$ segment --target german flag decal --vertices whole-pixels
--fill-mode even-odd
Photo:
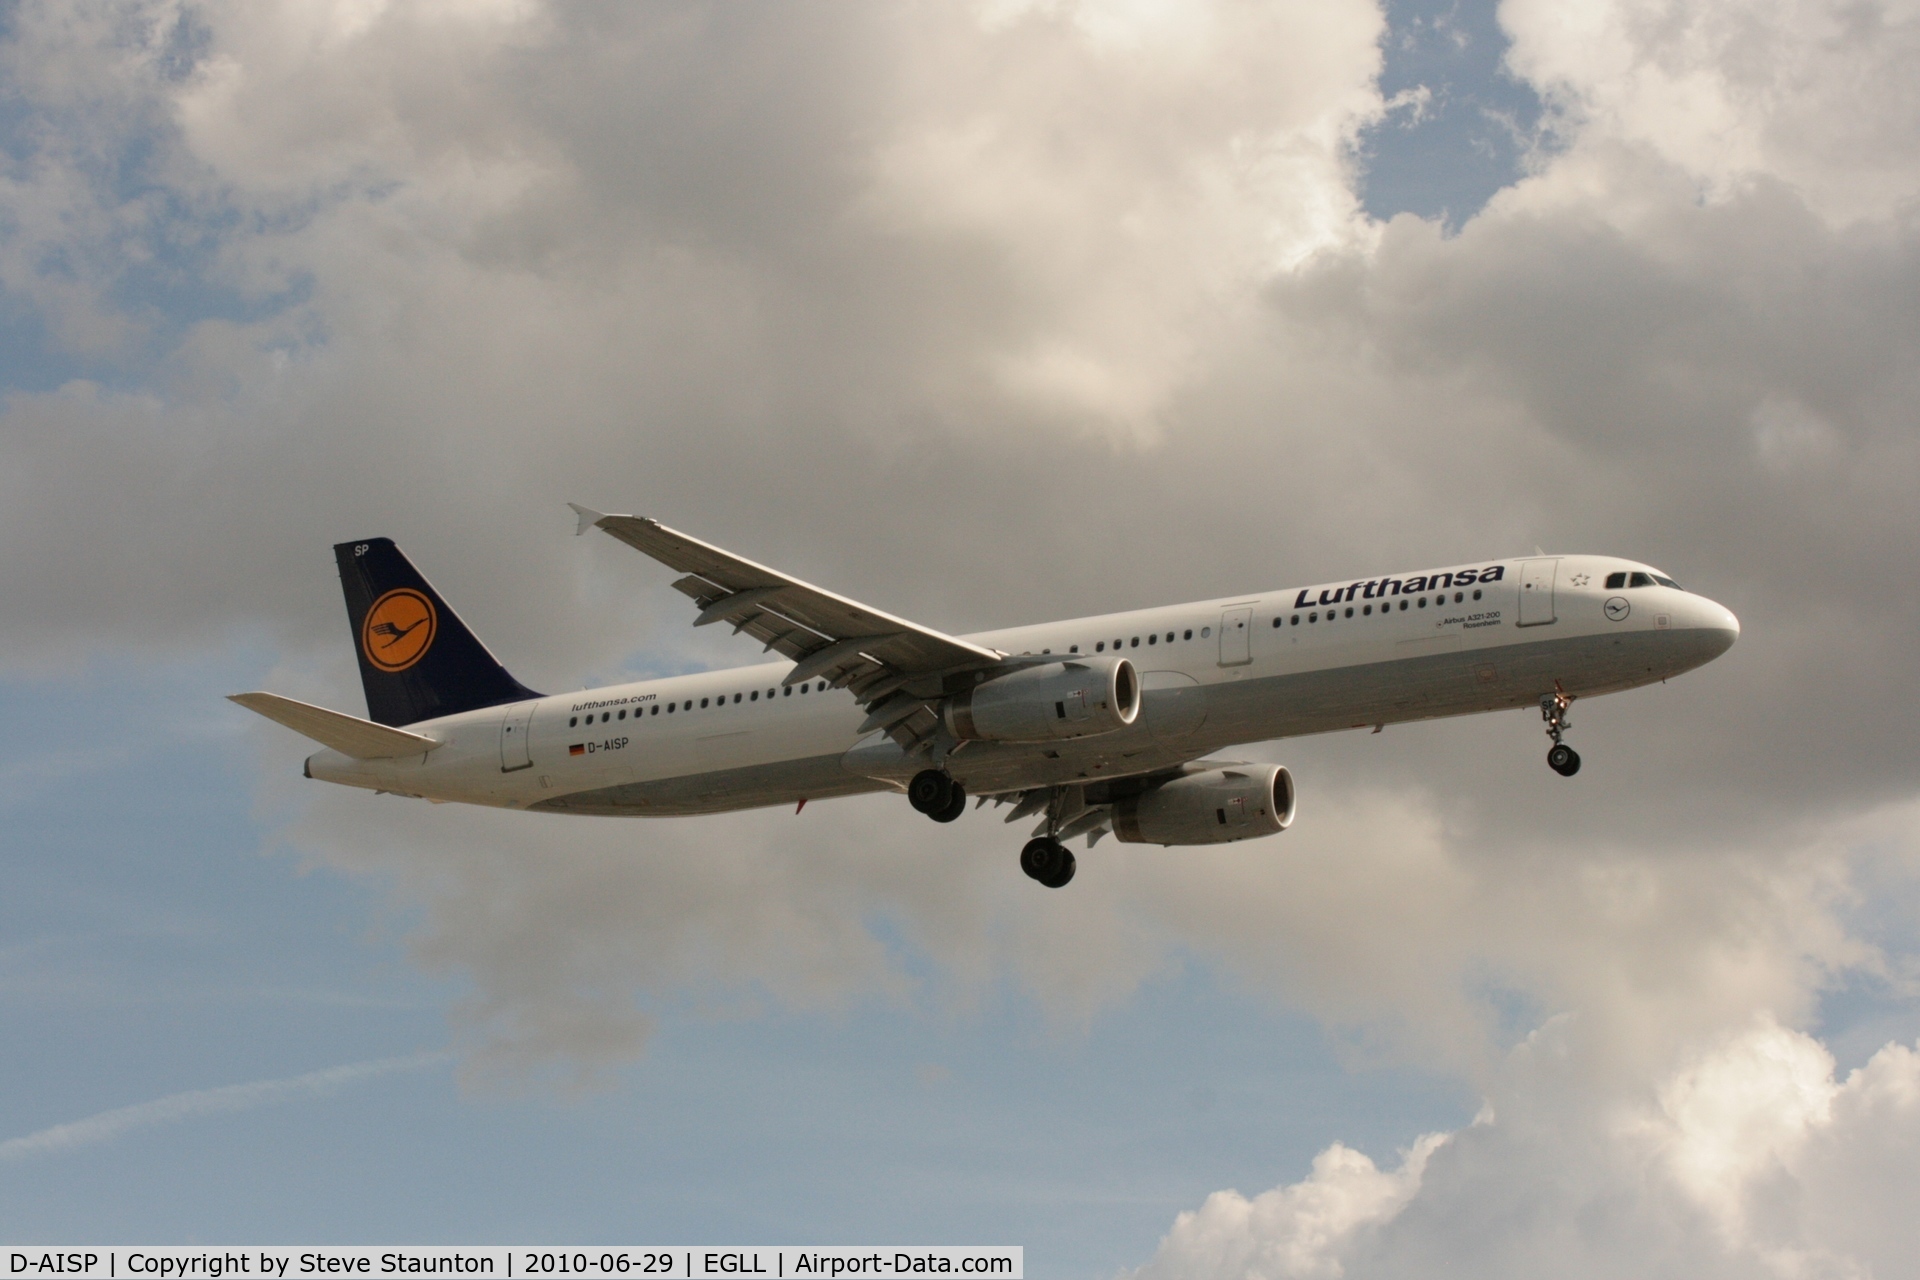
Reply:
[[[584,744],[572,744],[569,748],[569,756],[577,756],[585,754],[586,749]]]

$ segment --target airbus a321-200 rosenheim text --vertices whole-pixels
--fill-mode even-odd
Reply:
[[[969,795],[1013,806],[1007,821],[1038,817],[1019,864],[1038,883],[1059,889],[1075,876],[1074,837],[1176,846],[1219,844],[1280,833],[1295,817],[1294,783],[1286,767],[1214,757],[1240,743],[1538,705],[1550,736],[1549,767],[1572,777],[1581,759],[1563,740],[1571,701],[1661,681],[1722,655],[1740,634],[1735,615],[1649,566],[1606,556],[1537,554],[958,636],[944,634],[801,581],[644,518],[576,508],[580,534],[596,527],[683,575],[672,584],[695,603],[695,627],[725,622],[780,656],[776,662],[548,696],[524,687],[491,654],[389,538],[335,546],[368,706],[367,720],[259,691],[232,700],[324,745],[305,764],[306,777],[405,796],[559,814],[625,816],[706,814],[882,791],[902,791],[913,808],[941,823],[960,817]]]

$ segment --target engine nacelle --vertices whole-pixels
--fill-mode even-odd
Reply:
[[[1112,804],[1112,823],[1115,837],[1122,842],[1159,844],[1169,846],[1225,843],[1271,835],[1288,828],[1295,815],[1295,790],[1289,770],[1268,763],[1223,767],[1178,777]]]
[[[943,708],[944,723],[956,739],[1008,742],[1043,742],[1112,733],[1136,722],[1141,700],[1140,682],[1133,666],[1126,658],[1076,658],[1027,667],[990,679],[950,698]]]

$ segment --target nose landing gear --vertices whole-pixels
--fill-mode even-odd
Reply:
[[[1553,744],[1547,755],[1547,762],[1550,768],[1563,777],[1572,777],[1580,770],[1581,760],[1577,752],[1562,741],[1563,734],[1570,726],[1569,710],[1572,697],[1564,692],[1556,680],[1554,694],[1543,695],[1540,703],[1542,716],[1547,726],[1546,731]]]
[[[942,823],[952,822],[964,812],[967,798],[964,789],[945,772],[934,769],[925,769],[915,775],[908,785],[907,794],[910,804],[917,810]]]

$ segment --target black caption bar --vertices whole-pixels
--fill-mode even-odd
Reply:
[[[0,1280],[288,1280],[319,1277],[475,1277],[496,1280],[556,1280],[574,1277],[631,1277],[635,1280],[692,1280],[697,1277],[762,1278],[769,1280],[839,1280],[848,1277],[953,1276],[1024,1280],[1024,1249],[1019,1246],[693,1246],[569,1248],[509,1247],[163,1247],[141,1248],[7,1248]]]

